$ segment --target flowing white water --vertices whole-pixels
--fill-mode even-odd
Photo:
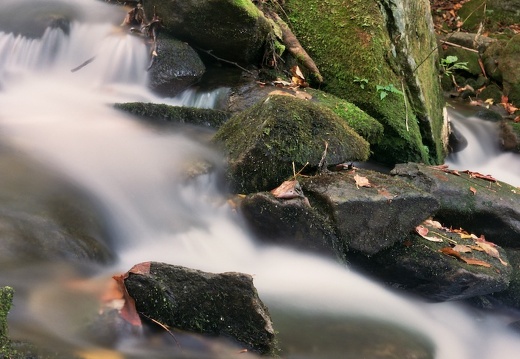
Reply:
[[[294,310],[304,313],[314,312],[333,315],[337,318],[365,317],[384,322],[390,322],[430,339],[435,345],[435,359],[514,359],[520,351],[518,338],[509,333],[501,322],[492,318],[474,318],[455,304],[427,304],[397,295],[342,266],[325,259],[282,248],[257,245],[242,227],[239,219],[224,205],[224,200],[209,178],[193,184],[184,183],[182,174],[185,166],[200,158],[218,164],[218,156],[211,150],[180,133],[159,133],[112,109],[110,105],[115,102],[144,101],[161,101],[146,89],[147,50],[138,39],[123,33],[110,23],[78,22],[72,22],[69,37],[57,29],[47,31],[40,41],[0,32],[0,134],[19,149],[32,155],[51,168],[78,183],[103,202],[109,214],[118,243],[120,262],[108,272],[125,271],[138,262],[156,260],[214,272],[238,271],[252,274],[261,297],[275,312]],[[79,338],[71,338],[71,328],[82,309],[77,297],[61,288],[63,271],[53,280],[53,274],[47,275],[43,286],[28,290],[27,307],[17,309],[25,314],[14,325],[14,332],[23,337],[28,328],[43,327],[49,337],[76,342]],[[85,0],[74,3],[84,11],[99,6],[98,2]],[[331,333],[314,329],[313,339],[318,343]],[[293,357],[322,358],[321,354],[299,353],[297,348]],[[94,56],[95,60],[77,72],[69,71]],[[334,344],[340,352],[350,346],[346,340]],[[32,274],[42,270],[28,265],[25,270]],[[167,99],[167,103],[176,103],[179,99]],[[107,6],[106,11],[115,11]]]
[[[462,170],[469,170],[491,175],[500,180],[515,186],[520,186],[520,155],[510,152],[504,152],[499,149],[497,123],[486,121],[471,115],[466,115],[461,111],[456,111],[449,108],[448,113],[450,119],[463,136],[468,140],[468,146],[462,151],[450,154],[446,161],[450,168]]]

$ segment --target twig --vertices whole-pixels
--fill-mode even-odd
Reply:
[[[318,165],[318,171],[319,173],[323,172],[326,168],[326,159],[328,147],[328,143],[329,142],[325,141],[325,148],[322,155],[321,159]]]
[[[87,65],[92,62],[93,62],[96,57],[97,56],[94,56],[89,59],[85,61],[80,65],[72,69],[71,68],[71,72],[75,72],[79,70]]]
[[[405,120],[406,128],[407,132],[409,132],[408,119],[408,107],[407,103],[405,90],[404,85],[404,81],[405,80],[401,79],[402,90],[405,107]]]
[[[453,43],[443,40],[439,41],[443,44],[445,44],[454,47],[461,48],[465,50],[477,53],[479,53],[479,51],[474,49],[469,48],[458,44]]]
[[[180,344],[177,339],[171,331],[169,327],[166,325],[152,318],[141,312],[138,313],[158,325],[168,332],[168,333],[174,340],[177,346],[182,349],[182,348],[180,345]]]
[[[205,50],[198,47],[195,47],[199,50],[206,53],[216,59],[223,62],[233,65],[250,74],[254,76],[255,74],[251,71],[239,65],[238,63],[223,59],[217,56],[212,53],[212,50]]]

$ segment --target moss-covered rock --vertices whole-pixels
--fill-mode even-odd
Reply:
[[[433,36],[429,5],[428,1],[414,1],[396,2],[355,0],[346,2],[341,0],[325,2],[314,0],[309,1],[289,0],[284,3],[294,31],[303,45],[317,64],[325,79],[324,90],[354,103],[384,125],[384,138],[373,149],[375,159],[391,163],[402,162],[412,158],[420,162],[442,162],[447,142],[447,127],[442,115],[443,102],[438,76],[438,56],[434,50],[437,46]],[[392,89],[385,98],[381,100],[381,92],[378,88]],[[363,89],[357,80],[367,80]],[[406,16],[410,24],[406,24],[401,16]],[[414,29],[413,35],[407,32],[407,28]],[[404,87],[404,94],[400,93]]]
[[[313,100],[331,109],[335,113],[346,121],[349,126],[372,145],[379,143],[382,139],[384,135],[384,127],[376,120],[358,107],[352,103],[331,94],[322,91],[309,88],[305,91],[313,96]]]
[[[262,354],[275,354],[277,350],[274,331],[268,309],[259,298],[250,275],[234,272],[215,274],[163,263],[150,262],[148,272],[130,272],[125,280],[125,285],[130,295],[135,301],[137,311],[158,322],[173,328],[212,335],[219,335],[233,339],[249,349]]]
[[[227,60],[233,61],[257,63],[261,62],[266,39],[271,30],[271,26],[269,22],[250,0],[215,0],[211,1],[199,0],[174,0],[168,1],[156,0],[144,1],[144,6],[147,14],[152,14],[155,8],[157,13],[162,19],[164,23],[163,31],[167,31],[177,38],[187,42],[191,45],[209,51],[213,54]]]
[[[145,120],[155,123],[167,123],[188,124],[213,128],[217,128],[227,121],[230,116],[227,112],[217,110],[186,107],[173,106],[162,104],[136,102],[134,103],[123,103],[115,104],[115,108],[122,110]]]
[[[494,32],[506,26],[520,23],[520,14],[518,10],[520,7],[520,0],[473,0],[464,3],[462,7],[458,12],[458,15],[464,22],[462,29],[472,32],[476,32],[481,24],[483,24],[486,31]]]
[[[338,164],[346,161],[365,160],[369,157],[369,144],[349,127],[344,120],[328,109],[308,101],[289,96],[271,95],[248,110],[234,116],[219,129],[212,141],[222,148],[227,156],[228,164],[228,175],[233,191],[247,193],[270,190],[276,187],[293,174],[293,163],[297,170],[306,166],[310,169],[319,167],[327,143],[327,164]]]

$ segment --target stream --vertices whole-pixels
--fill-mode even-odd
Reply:
[[[88,351],[107,350],[110,354],[98,354],[97,358],[207,358],[255,357],[251,354],[238,354],[234,349],[223,356],[207,349],[193,348],[195,355],[176,351],[174,342],[161,343],[145,339],[121,339],[104,348],[82,336],[80,327],[89,316],[95,316],[100,293],[113,274],[125,272],[136,263],[153,260],[214,272],[236,271],[252,274],[260,297],[269,308],[279,335],[282,358],[417,358],[405,351],[418,343],[432,351],[435,359],[516,359],[520,350],[519,336],[507,329],[507,317],[480,313],[456,303],[427,303],[392,291],[344,266],[327,259],[284,248],[258,244],[249,234],[238,217],[226,204],[226,194],[220,192],[212,175],[186,183],[183,174],[187,165],[201,159],[217,165],[222,159],[197,135],[180,129],[160,131],[114,109],[111,103],[136,101],[212,107],[213,95],[189,92],[175,98],[160,98],[147,90],[148,51],[141,40],[124,32],[118,25],[124,16],[124,9],[91,0],[4,0],[0,19],[0,143],[21,155],[29,157],[55,175],[73,183],[99,204],[109,228],[110,241],[118,254],[114,264],[77,265],[67,262],[0,264],[0,285],[10,285],[16,289],[14,308],[10,314],[10,335],[16,339],[30,340],[47,347],[73,351],[77,355]],[[487,172],[514,185],[520,186],[520,161],[517,155],[498,153],[486,146],[483,133],[470,138],[475,131],[462,124],[475,119],[452,110],[449,114],[471,143],[464,151],[451,155],[447,162],[450,166]],[[39,11],[50,11],[57,6],[65,6],[77,20],[71,23],[67,35],[60,28],[46,29],[41,40],[14,34],[15,26]],[[70,71],[94,56],[95,60],[77,72]]]

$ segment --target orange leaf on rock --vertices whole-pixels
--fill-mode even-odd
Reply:
[[[429,232],[428,228],[427,228],[422,225],[420,225],[415,228],[415,229],[418,234],[425,239],[432,242],[442,242],[444,241],[440,238],[433,236],[428,236]]]
[[[151,262],[143,262],[133,266],[128,272],[128,273],[132,273],[137,274],[146,275],[150,273],[150,270]]]
[[[276,198],[289,199],[303,197],[303,193],[300,186],[299,182],[296,180],[291,180],[289,181],[285,181],[278,187],[270,191]]]
[[[129,275],[126,273],[122,275],[114,275],[113,278],[118,285],[119,289],[123,296],[124,304],[120,312],[121,317],[129,323],[135,326],[142,326],[142,322],[136,309],[134,300],[129,294],[124,283],[124,279]]]
[[[356,181],[356,186],[357,188],[362,187],[371,187],[371,185],[369,181],[366,177],[360,176],[356,174],[354,177],[355,183]]]
[[[469,258],[461,256],[460,259],[464,261],[466,263],[472,265],[482,266],[487,268],[491,267],[491,263],[490,265],[489,263],[484,261],[471,258]]]

